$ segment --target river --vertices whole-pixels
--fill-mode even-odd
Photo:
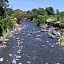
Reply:
[[[13,35],[14,36],[8,39],[10,40],[6,43],[1,44],[5,47],[0,47],[0,64],[64,64],[64,48],[63,50],[61,46],[60,48],[60,46],[56,44],[56,39],[49,38],[46,32],[41,32],[41,28],[35,25],[37,24],[33,23],[30,23],[32,22],[24,21],[26,22],[22,22],[21,26],[25,28],[17,34]]]

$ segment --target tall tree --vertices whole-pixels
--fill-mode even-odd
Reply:
[[[51,7],[46,7],[46,9],[45,9],[49,16],[50,15],[54,15],[54,11],[53,7],[49,6]]]
[[[34,13],[38,10],[35,8],[31,10],[33,13]]]
[[[59,14],[59,10],[57,8],[56,10],[56,14],[58,15]]]
[[[43,8],[39,8],[37,11],[37,14],[42,15],[46,14],[45,13],[45,10]]]
[[[5,7],[9,6],[8,5],[7,2],[8,4],[8,0],[0,0],[0,6]]]

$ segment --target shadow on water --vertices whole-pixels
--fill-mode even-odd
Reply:
[[[0,47],[0,64],[64,64],[64,51],[61,47],[56,44],[56,39],[52,39],[47,36],[47,33],[41,32],[41,28],[37,26],[36,25],[35,23],[31,23],[31,22],[26,21],[22,23],[22,26],[24,29],[18,33],[14,35],[12,36],[14,37],[9,38],[9,41],[8,42],[3,44],[4,46],[5,47]]]

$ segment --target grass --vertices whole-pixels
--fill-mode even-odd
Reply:
[[[64,46],[64,37],[62,38],[60,38],[59,41],[61,46]]]

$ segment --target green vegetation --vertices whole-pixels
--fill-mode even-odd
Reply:
[[[51,21],[53,23],[57,22],[64,23],[64,12],[59,12],[59,11],[57,8],[55,13],[53,7],[49,6],[51,7],[46,7],[46,9],[42,8],[38,8],[38,9],[35,8],[31,10],[25,11],[23,11],[19,9],[14,10],[10,8],[8,8],[9,4],[8,5],[8,0],[0,0],[0,9],[1,7],[0,12],[0,36],[3,36],[3,33],[6,32],[7,32],[7,30],[13,29],[15,27],[16,23],[20,24],[21,22],[19,21],[23,21],[24,18],[30,19],[29,20],[34,22],[38,24],[37,25],[43,24],[42,25],[46,23],[47,20]],[[3,13],[2,14],[2,12],[3,12]]]
[[[57,8],[55,13],[53,7],[49,6],[51,7],[46,7],[46,9],[42,8],[37,9],[35,8],[31,10],[28,10],[26,14],[26,16],[29,20],[30,18],[30,21],[33,21],[37,23],[38,25],[38,23],[43,24],[47,23],[46,22],[46,20],[51,19],[52,23],[58,22],[63,23],[64,23],[64,12],[59,12],[59,10]]]
[[[64,46],[64,37],[59,39],[59,44],[63,46]]]

